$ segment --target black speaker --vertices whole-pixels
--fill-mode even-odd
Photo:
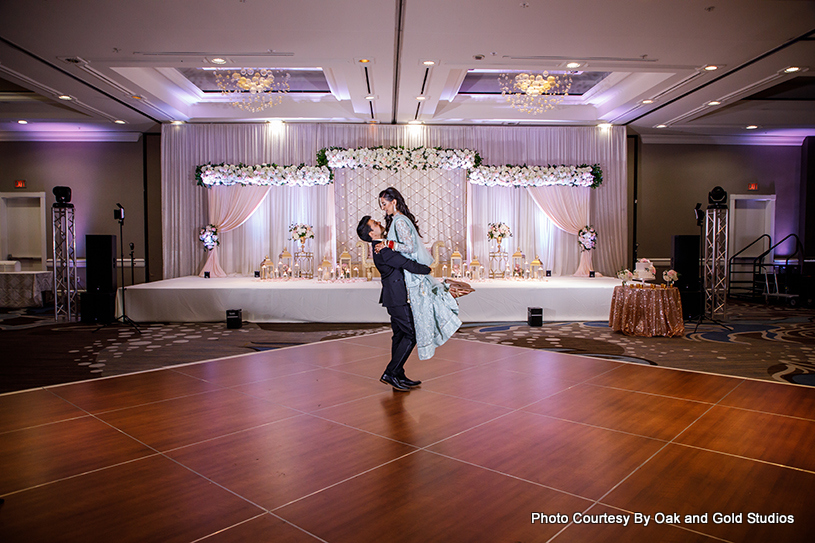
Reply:
[[[80,309],[81,321],[85,323],[106,324],[115,321],[115,292],[88,291],[80,294]]]
[[[226,324],[228,329],[240,329],[242,325],[242,309],[231,309],[226,311]]]
[[[117,291],[116,262],[116,245],[117,239],[115,235],[86,235],[86,290],[90,292],[105,292],[110,293]]]
[[[531,327],[541,327],[543,323],[543,312],[542,308],[532,307],[528,307],[528,325]]]
[[[698,291],[700,287],[700,235],[672,235],[671,262],[671,267],[680,275],[676,285],[680,290],[687,290]]]
[[[699,317],[703,312],[701,295],[701,291],[697,290],[679,290],[684,319],[690,319]]]

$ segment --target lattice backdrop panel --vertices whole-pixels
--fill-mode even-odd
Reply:
[[[356,228],[361,217],[368,214],[384,224],[384,212],[379,209],[378,194],[392,185],[403,195],[409,208],[417,220],[422,238],[429,250],[436,241],[443,241],[446,247],[440,251],[440,261],[448,261],[452,250],[451,245],[464,255],[466,246],[466,195],[467,185],[464,170],[447,171],[434,169],[426,170],[404,170],[399,172],[367,169],[335,169],[334,189],[335,193],[337,248],[338,254],[346,248],[357,259],[355,248],[358,240]]]

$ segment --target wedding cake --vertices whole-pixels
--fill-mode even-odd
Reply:
[[[655,268],[651,262],[647,259],[641,259],[636,262],[635,270],[634,274],[636,279],[643,280],[653,280],[655,277]]]

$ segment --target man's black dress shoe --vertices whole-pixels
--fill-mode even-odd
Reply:
[[[381,382],[388,384],[392,386],[394,390],[403,391],[408,391],[410,390],[409,386],[398,378],[387,373],[384,373],[380,379]]]
[[[405,374],[402,374],[399,378],[401,382],[411,388],[420,386],[422,382],[419,380],[412,380],[408,378]]]

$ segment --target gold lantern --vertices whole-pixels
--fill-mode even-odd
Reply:
[[[524,273],[524,262],[525,256],[519,247],[512,256],[513,272],[513,276],[523,277]]]
[[[461,253],[456,249],[451,255],[451,267],[451,277],[455,279],[456,278],[463,278],[463,261]]]
[[[346,276],[350,277],[351,263],[352,258],[343,245],[343,251],[339,257],[339,265],[341,274],[344,278]]]
[[[329,260],[327,256],[326,256],[320,265],[321,271],[321,276],[317,278],[326,281],[324,280],[329,280],[331,273],[332,268],[332,264]]]
[[[274,278],[275,266],[273,261],[267,255],[262,262],[260,266],[260,276],[261,280],[265,280]]]
[[[535,258],[531,263],[531,277],[535,279],[542,279],[542,264],[537,254]]]
[[[481,270],[482,266],[475,255],[473,259],[470,264],[471,275],[473,280],[481,280]]]
[[[282,252],[279,256],[278,269],[279,267],[279,275],[282,277],[285,273],[287,276],[291,276],[292,270],[292,256],[285,247]]]

